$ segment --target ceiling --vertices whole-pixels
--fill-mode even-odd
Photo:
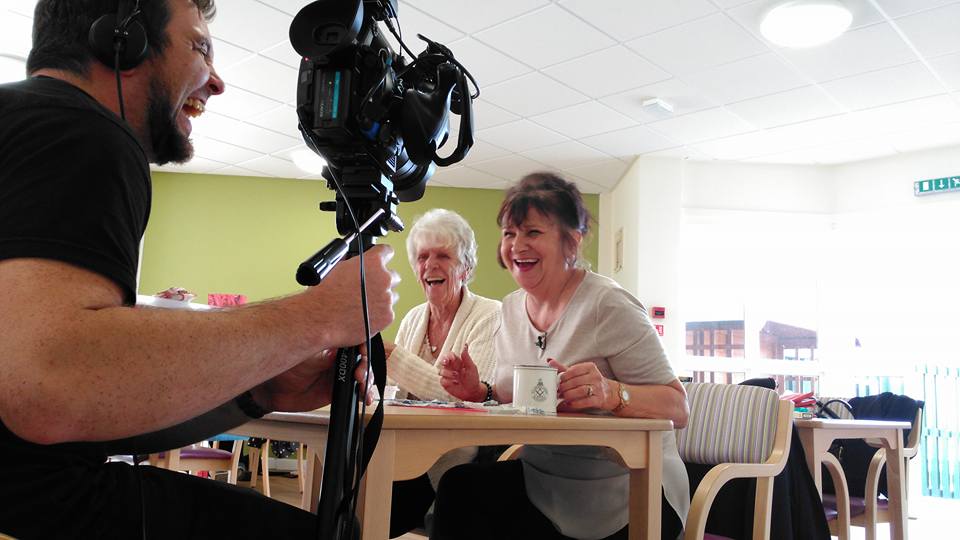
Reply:
[[[759,17],[773,1],[769,0],[400,0],[400,24],[408,45],[417,53],[424,48],[417,32],[448,45],[481,85],[481,96],[475,104],[476,146],[460,165],[438,170],[430,184],[460,187],[501,188],[530,170],[555,169],[576,180],[586,192],[602,192],[613,187],[637,155],[668,156],[705,160],[803,164],[836,164],[960,143],[960,0],[844,0],[854,14],[852,28],[834,42],[812,49],[780,49],[759,37]],[[159,168],[170,171],[317,179],[295,166],[290,153],[304,147],[297,130],[294,110],[298,57],[287,41],[288,26],[305,0],[220,0],[218,17],[211,23],[217,69],[227,84],[227,92],[210,100],[206,114],[194,123],[196,158],[187,165]],[[5,0],[0,12],[0,75],[29,50],[32,0]],[[647,109],[641,103],[656,96],[673,105],[672,115]]]

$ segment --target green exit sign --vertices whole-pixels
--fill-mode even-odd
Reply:
[[[914,190],[915,196],[919,196],[956,191],[960,191],[960,176],[954,176],[935,179],[922,180],[914,182]]]

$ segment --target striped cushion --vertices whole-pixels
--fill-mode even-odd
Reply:
[[[775,391],[760,387],[705,383],[689,383],[684,385],[688,395],[690,414],[687,427],[676,432],[677,444],[681,458],[686,462],[705,464],[730,463],[762,463],[768,458],[774,442],[779,398]]]

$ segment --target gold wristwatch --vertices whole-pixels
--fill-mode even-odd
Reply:
[[[629,392],[623,383],[617,381],[618,387],[617,393],[619,398],[619,404],[611,411],[616,413],[629,406],[630,402],[630,396]]]

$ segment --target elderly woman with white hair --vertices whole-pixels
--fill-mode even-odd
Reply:
[[[401,321],[398,331],[396,344],[386,343],[388,377],[399,385],[401,394],[405,392],[416,399],[454,401],[459,399],[450,395],[440,384],[437,361],[442,353],[467,351],[476,364],[481,381],[491,381],[495,372],[494,335],[500,323],[500,302],[473,294],[467,287],[477,266],[477,246],[473,230],[463,217],[447,209],[433,209],[418,218],[410,230],[406,244],[410,263],[427,301],[411,309]],[[434,499],[434,491],[441,475],[455,465],[469,462],[477,456],[477,448],[461,448],[448,453],[422,477],[394,483],[390,537],[396,537],[423,524],[424,516]]]

